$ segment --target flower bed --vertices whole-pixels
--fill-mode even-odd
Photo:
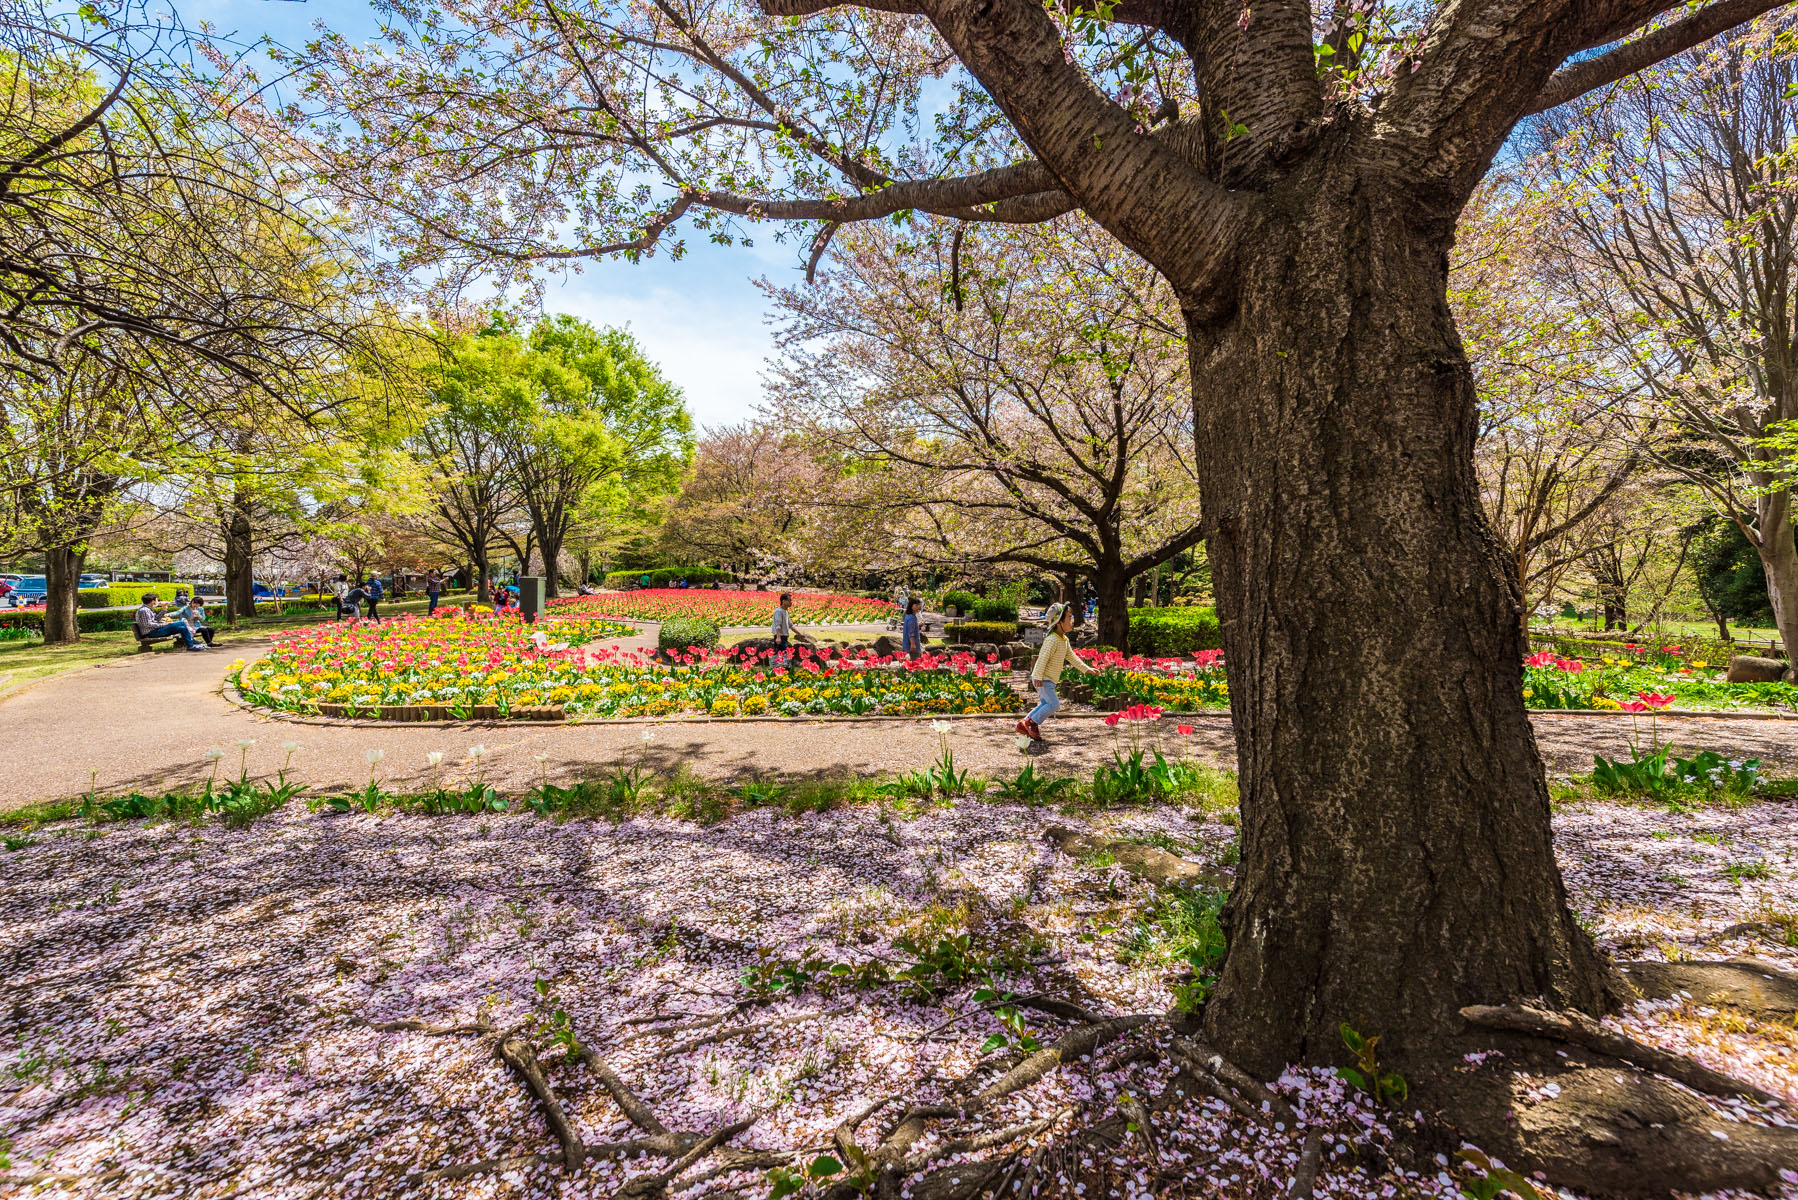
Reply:
[[[632,592],[558,598],[550,602],[550,614],[555,617],[572,616],[616,617],[652,621],[697,617],[725,626],[768,626],[778,602],[778,592],[718,591],[699,589],[647,589]],[[893,602],[846,595],[794,592],[793,620],[799,624],[826,625],[885,621],[897,611]]]
[[[511,617],[458,617],[324,625],[277,635],[275,649],[234,676],[240,693],[253,705],[294,712],[400,720],[543,717],[556,713],[599,717],[865,715],[1012,713],[1019,703],[1001,666],[969,655],[927,656],[912,663],[898,656],[846,659],[836,652],[799,649],[788,662],[766,652],[691,650],[669,665],[616,647],[592,652],[578,644],[630,631],[614,622],[568,619],[537,628]],[[551,635],[569,645],[545,644]]]
[[[1524,661],[1524,698],[1528,708],[1539,710],[1643,711],[1670,706],[1685,711],[1798,711],[1798,686],[1781,683],[1729,683],[1704,660],[1687,660],[1676,647],[1642,648],[1636,653],[1591,661],[1563,658],[1549,651],[1533,655]],[[1181,712],[1228,706],[1229,694],[1220,651],[1205,651],[1188,658],[1156,658],[1082,649],[1079,656],[1101,670],[1090,682],[1095,702],[1147,704]]]
[[[1229,693],[1220,650],[1201,651],[1190,658],[1152,658],[1140,655],[1128,656],[1116,651],[1078,650],[1080,657],[1100,671],[1090,681],[1095,702],[1114,698],[1135,705],[1148,705],[1176,711],[1196,711],[1229,706]]]
[[[1595,661],[1564,658],[1546,650],[1524,660],[1524,697],[1530,709],[1626,711],[1644,695],[1667,696],[1672,706],[1685,711],[1798,711],[1798,687],[1783,683],[1729,683],[1705,660],[1686,660],[1675,646],[1654,650],[1644,647],[1634,654],[1605,656]]]

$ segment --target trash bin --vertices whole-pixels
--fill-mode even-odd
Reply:
[[[541,577],[520,576],[517,581],[521,614],[526,622],[535,623],[539,615],[546,610],[545,579]]]

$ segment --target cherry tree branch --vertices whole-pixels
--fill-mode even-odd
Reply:
[[[1704,8],[1596,56],[1560,68],[1551,77],[1529,110],[1531,114],[1558,106],[1692,48],[1732,28],[1791,2],[1791,0],[1718,0]]]

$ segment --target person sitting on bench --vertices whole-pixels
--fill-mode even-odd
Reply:
[[[190,631],[190,636],[198,635],[204,639],[205,646],[209,648],[213,646],[215,631],[206,621],[206,611],[203,600],[196,594],[185,608],[177,614],[185,621]]]
[[[147,643],[169,637],[179,638],[190,651],[205,650],[205,646],[196,645],[185,619],[165,623],[155,609],[156,596],[151,593],[143,595],[141,605],[134,615],[134,630],[140,642]]]

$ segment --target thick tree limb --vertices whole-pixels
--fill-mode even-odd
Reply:
[[[1767,1103],[1784,1104],[1782,1098],[1708,1068],[1682,1056],[1647,1045],[1607,1029],[1585,1015],[1572,1012],[1555,1012],[1529,1007],[1471,1006],[1460,1009],[1460,1015],[1474,1026],[1561,1041],[1610,1056],[1664,1076],[1701,1092],[1723,1097],[1743,1096]]]
[[[1791,0],[1718,0],[1710,5],[1594,57],[1561,67],[1552,75],[1528,113],[1536,113],[1564,104],[1586,93],[1615,82],[1695,46],[1749,20],[1787,4]]]
[[[802,1014],[745,1025],[720,1029],[677,1045],[670,1050],[669,1054],[682,1054],[708,1044],[769,1030],[822,1019],[853,1011],[856,1005],[844,1005],[814,1013]]]

